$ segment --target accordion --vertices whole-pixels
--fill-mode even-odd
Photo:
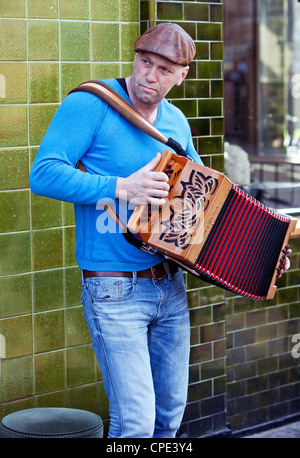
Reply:
[[[168,151],[164,151],[160,162],[155,171],[165,172],[169,178],[170,191],[167,202],[163,206],[155,207],[140,205],[136,207],[129,220],[127,228],[146,251],[160,253],[166,258],[174,261],[184,269],[196,276],[239,295],[256,300],[265,300],[274,298],[276,290],[275,282],[286,256],[289,238],[296,226],[296,220],[280,214],[261,203],[235,185],[223,174]]]

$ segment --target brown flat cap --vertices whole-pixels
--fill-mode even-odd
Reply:
[[[177,24],[173,23],[161,23],[149,29],[137,39],[134,49],[136,52],[140,51],[151,52],[166,58],[177,64],[184,65],[188,65],[194,57],[196,52],[195,43],[187,32]]]

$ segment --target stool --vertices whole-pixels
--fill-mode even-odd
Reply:
[[[23,410],[15,412],[4,417],[0,425],[0,437],[5,438],[96,438],[103,438],[103,422],[100,416],[94,413],[82,410],[66,408],[51,408],[36,408]]]

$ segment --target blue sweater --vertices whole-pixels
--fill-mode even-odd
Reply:
[[[131,124],[99,98],[89,93],[75,92],[66,97],[57,111],[41,144],[30,173],[30,186],[33,193],[44,196],[74,203],[76,230],[76,258],[80,269],[96,271],[136,271],[148,268],[162,261],[161,255],[152,255],[136,248],[126,241],[119,228],[103,209],[104,198],[110,202],[120,214],[123,219],[128,219],[133,211],[131,204],[117,202],[115,198],[116,184],[118,177],[126,177],[145,165],[159,152],[163,151],[166,147]],[[189,124],[180,110],[164,99],[158,107],[158,114],[154,126],[167,138],[171,137],[182,145],[196,163],[201,161],[193,146]],[[118,82],[112,79],[105,81],[130,102],[129,98]],[[82,161],[88,173],[84,173],[74,167],[78,160]]]

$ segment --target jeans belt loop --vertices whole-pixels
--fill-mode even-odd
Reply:
[[[135,271],[133,272],[132,273],[132,279],[133,285],[136,285],[137,281],[137,272]]]

